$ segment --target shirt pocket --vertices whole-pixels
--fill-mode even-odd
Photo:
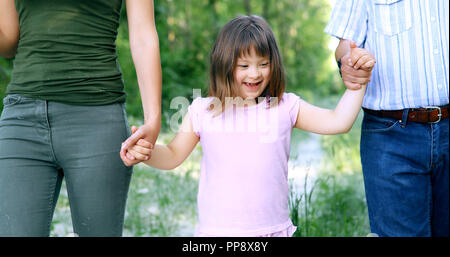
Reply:
[[[396,35],[411,29],[412,25],[412,17],[411,0],[373,0],[374,6],[375,21],[374,19],[375,26],[374,27],[376,32],[387,36],[391,36]]]

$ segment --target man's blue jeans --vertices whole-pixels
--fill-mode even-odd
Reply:
[[[371,231],[381,236],[449,236],[449,118],[434,124],[430,123],[405,122],[388,118],[382,118],[364,112],[361,139],[361,156]]]

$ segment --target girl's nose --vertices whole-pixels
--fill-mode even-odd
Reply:
[[[258,78],[260,76],[261,72],[258,68],[254,67],[255,68],[250,68],[249,73],[249,77],[252,78]]]

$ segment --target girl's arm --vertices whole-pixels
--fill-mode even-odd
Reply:
[[[295,127],[307,131],[320,134],[336,134],[347,133],[352,127],[361,108],[362,103],[366,87],[364,84],[360,90],[349,90],[347,89],[334,110],[324,109],[310,104],[305,101],[301,100],[299,110]]]
[[[0,56],[8,58],[14,57],[19,39],[19,24],[18,15],[15,6],[14,0],[1,0],[0,3]]]
[[[161,89],[162,79],[159,48],[159,41],[154,18],[154,8],[153,1],[149,0],[128,0],[126,1],[129,32],[130,47],[136,71],[144,113],[144,125],[140,127],[138,131],[125,141],[121,151],[121,157],[125,164],[129,166],[137,163],[137,160],[130,160],[126,157],[126,153],[129,147],[133,145],[140,139],[144,139],[154,144],[159,134],[161,123]]]
[[[189,155],[199,141],[199,137],[195,133],[188,113],[183,120],[182,124],[179,131],[173,140],[167,145],[156,145],[153,150],[150,150],[150,144],[144,140],[140,140],[136,145],[129,149],[129,153],[135,157],[136,159],[145,160],[146,155],[151,151],[151,158],[143,163],[155,168],[165,170],[170,170],[179,166]]]
[[[320,134],[336,134],[347,133],[352,127],[361,108],[366,88],[366,84],[363,84],[360,89],[354,90],[347,89],[334,110],[320,108],[301,100],[299,110],[295,127],[303,130]],[[376,62],[374,56],[368,51],[361,48],[357,48],[355,43],[352,42],[349,47],[349,64],[366,70],[370,73]]]

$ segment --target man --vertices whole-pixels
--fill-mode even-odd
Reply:
[[[341,61],[340,69],[344,83],[351,89],[356,88],[370,79],[363,104],[364,115],[361,137],[361,157],[371,231],[381,236],[449,236],[449,121],[448,117],[449,89],[448,79],[449,73],[449,42],[449,3],[445,0],[430,1],[412,0],[337,0],[329,24],[324,31],[340,39],[340,43],[336,50],[336,59]],[[347,57],[351,47],[351,41],[373,53],[378,62],[371,73],[363,70]]]

